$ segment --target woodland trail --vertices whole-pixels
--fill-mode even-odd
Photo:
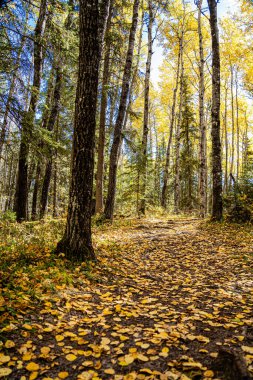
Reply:
[[[50,300],[43,300],[40,309],[31,309],[25,313],[12,331],[5,330],[6,337],[16,345],[5,350],[5,356],[9,355],[11,363],[0,357],[4,367],[12,368],[10,379],[128,379],[239,379],[240,371],[250,371],[253,375],[253,278],[252,233],[233,227],[203,224],[199,219],[153,219],[136,221],[128,226],[97,233],[95,240],[98,252],[98,263],[89,273],[89,281],[82,280],[81,269],[77,268],[77,276],[74,285],[58,291]],[[221,347],[239,354],[240,362],[236,377],[226,367]]]

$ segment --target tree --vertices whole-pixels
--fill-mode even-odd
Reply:
[[[17,221],[21,222],[27,219],[28,182],[28,168],[29,146],[32,139],[33,125],[36,110],[39,97],[42,70],[43,56],[43,50],[42,41],[45,30],[47,15],[47,0],[41,0],[39,16],[36,24],[34,36],[34,70],[31,96],[28,111],[25,112],[21,123],[21,140],[19,152],[19,158],[17,180],[15,199],[15,208]]]
[[[116,190],[117,168],[120,149],[122,138],[122,131],[127,104],[127,99],[129,95],[129,89],[133,57],[134,48],[136,31],[138,22],[139,0],[135,0],[133,7],[133,14],[131,28],[129,36],[129,41],[128,48],[123,76],[121,94],[118,113],[114,131],[113,141],[110,156],[109,180],[107,198],[104,212],[106,219],[113,220],[113,215],[115,199]]]
[[[58,244],[56,251],[65,253],[67,258],[73,261],[95,260],[95,256],[92,244],[91,233],[91,210],[93,181],[94,159],[94,152],[96,121],[96,108],[99,65],[99,23],[98,0],[80,0],[79,29],[79,60],[78,81],[77,85],[74,128],[72,160],[72,168],[69,201],[68,209],[67,222],[64,236]]]
[[[212,191],[212,219],[218,221],[222,219],[223,210],[222,203],[222,178],[221,155],[220,128],[220,63],[219,40],[219,35],[217,19],[217,4],[216,0],[208,0],[208,4],[210,13],[210,24],[212,40],[212,183],[213,186]]]

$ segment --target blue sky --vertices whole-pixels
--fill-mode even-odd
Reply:
[[[161,65],[163,58],[163,50],[155,41],[153,50],[154,52],[152,59],[152,63],[151,78],[153,83],[156,84],[159,80],[159,66]],[[238,0],[221,0],[218,4],[218,17],[221,18],[227,15],[227,14],[236,12],[237,9],[238,11]],[[203,7],[207,6],[207,4],[206,0],[204,0],[204,2]],[[194,0],[190,0],[192,3],[194,7]]]

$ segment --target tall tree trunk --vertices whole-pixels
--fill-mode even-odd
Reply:
[[[43,52],[42,43],[47,15],[47,0],[41,0],[39,15],[35,29],[34,38],[34,70],[32,90],[28,112],[25,113],[21,123],[21,141],[19,153],[19,157],[17,181],[15,200],[15,208],[17,221],[20,222],[27,219],[28,184],[28,167],[29,145],[32,138],[33,125],[36,109],[39,97],[42,66],[42,54]]]
[[[79,65],[74,126],[73,145],[71,180],[67,222],[64,236],[58,244],[56,251],[60,252],[64,252],[67,258],[73,261],[83,261],[89,259],[95,259],[91,236],[91,214],[94,160],[94,153],[96,122],[96,110],[99,69],[99,29],[98,0],[80,0],[80,11],[79,34],[80,41],[79,48]]]
[[[99,37],[98,35],[99,41],[99,54],[100,52],[99,60],[101,59],[103,47],[104,39],[107,27],[109,14],[110,12],[110,6],[111,0],[101,0],[101,2],[99,8]]]
[[[231,101],[231,106],[232,130],[231,150],[231,157],[230,170],[230,174],[234,175],[234,166],[235,138],[235,126],[234,107],[234,75],[233,66],[231,63],[230,68],[230,74],[231,72],[230,81]],[[232,176],[229,176],[229,187],[231,190],[232,182]]]
[[[180,150],[181,128],[182,116],[183,96],[183,92],[184,70],[183,52],[184,36],[184,32],[182,32],[182,36],[180,40],[180,48],[181,52],[180,56],[181,62],[180,85],[180,90],[179,109],[179,113],[176,132],[176,139],[175,160],[175,175],[174,196],[174,211],[177,215],[179,213],[180,195]]]
[[[98,144],[97,172],[96,175],[96,201],[95,212],[100,214],[103,210],[103,190],[104,168],[104,157],[105,139],[106,119],[106,115],[108,95],[108,85],[110,73],[110,59],[111,43],[109,39],[108,39],[104,57],[103,77],[102,84],[102,91],[100,111],[99,133]],[[106,34],[108,35],[111,27],[112,7],[111,5],[109,13],[107,24],[107,30]]]
[[[127,100],[129,93],[129,86],[130,82],[132,65],[134,48],[136,31],[138,22],[139,0],[135,0],[133,7],[133,15],[131,28],[129,36],[129,41],[127,54],[123,77],[122,87],[120,100],[119,109],[114,131],[114,136],[110,156],[109,180],[107,198],[106,200],[105,211],[104,211],[106,219],[113,219],[114,204],[115,202],[116,187],[117,169],[121,143],[122,137],[122,129],[126,110]]]
[[[207,182],[207,173],[206,150],[206,126],[204,118],[204,96],[205,92],[204,77],[204,66],[205,62],[204,57],[203,43],[202,26],[201,13],[203,0],[199,0],[197,5],[198,7],[198,26],[199,48],[199,119],[200,141],[200,154],[199,152],[200,160],[200,178],[199,183],[200,205],[200,217],[204,218],[206,214],[207,202],[206,194]]]
[[[148,34],[148,52],[146,64],[146,68],[144,88],[144,116],[143,125],[142,142],[141,149],[140,172],[140,198],[141,196],[139,207],[139,213],[145,215],[146,205],[146,197],[147,163],[147,146],[149,127],[149,100],[150,78],[151,66],[153,42],[152,32],[154,20],[153,7],[152,1],[150,0],[148,2],[149,11]]]
[[[226,193],[228,190],[228,140],[227,121],[227,99],[228,93],[227,82],[225,85],[225,99],[224,120],[224,124],[225,150],[225,164],[224,183],[224,192]]]
[[[236,140],[237,153],[236,172],[236,176],[238,182],[239,177],[240,159],[240,136],[239,117],[239,111],[238,92],[238,70],[236,67],[235,76],[236,94],[235,94],[236,112],[236,134],[237,142]]]
[[[182,39],[180,36],[179,41],[179,49],[177,62],[176,77],[175,87],[173,91],[173,100],[172,104],[171,117],[168,143],[166,153],[166,159],[164,171],[163,182],[161,201],[161,206],[165,209],[167,204],[168,182],[169,177],[170,157],[171,147],[174,127],[176,112],[176,104],[178,88],[179,80],[180,66],[181,62],[182,44]]]
[[[48,121],[48,126],[47,128],[49,132],[53,132],[56,122],[59,111],[60,106],[61,88],[62,84],[63,74],[59,65],[56,69],[56,76],[54,92],[53,97],[53,103],[52,107]],[[40,216],[41,220],[44,217],[46,209],[48,199],[48,195],[51,178],[52,173],[53,157],[53,149],[49,145],[48,150],[48,157],[42,188],[40,204]]]
[[[43,113],[41,124],[41,128],[46,129],[47,129],[48,122],[50,111],[50,107],[53,90],[54,74],[55,69],[54,66],[55,62],[53,60],[52,67],[48,80],[47,97],[46,95],[45,107]],[[37,214],[37,202],[41,179],[41,173],[42,163],[41,156],[38,160],[37,165],[36,174],[33,192],[32,203],[32,211],[31,216],[32,220],[36,220]],[[38,145],[39,150],[43,151],[44,145],[43,141],[40,141]]]
[[[221,154],[220,131],[220,64],[219,41],[219,35],[217,19],[217,5],[216,0],[208,0],[208,4],[210,12],[210,24],[212,39],[212,173],[213,185],[212,192],[213,190],[212,205],[212,219],[218,221],[222,219],[223,210],[222,197],[222,177]]]

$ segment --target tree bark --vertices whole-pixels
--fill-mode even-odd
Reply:
[[[53,103],[52,107],[48,121],[48,126],[47,128],[49,132],[53,132],[56,122],[60,107],[60,102],[63,74],[59,65],[56,70],[56,76],[54,92],[53,97]],[[51,178],[52,173],[53,157],[53,149],[49,145],[48,150],[48,157],[42,188],[40,204],[40,216],[41,220],[44,217],[46,209],[48,199],[48,195]]]
[[[133,7],[133,15],[131,28],[129,36],[129,41],[127,54],[123,77],[122,87],[118,113],[114,131],[114,134],[110,157],[109,179],[108,190],[104,214],[106,219],[113,220],[113,215],[115,199],[116,191],[117,168],[122,136],[122,131],[126,109],[128,94],[129,96],[129,86],[130,82],[132,65],[134,48],[136,31],[138,22],[139,0],[135,0]]]
[[[79,48],[79,65],[74,126],[73,145],[71,180],[67,222],[64,236],[58,244],[56,251],[65,253],[66,257],[72,261],[82,261],[90,259],[95,260],[95,255],[92,244],[91,233],[91,210],[93,181],[94,159],[95,132],[96,126],[96,110],[99,69],[99,25],[98,0],[80,0],[80,11],[79,34],[80,41]]]
[[[182,35],[180,41],[180,48],[181,52],[180,56],[181,62],[180,85],[180,89],[179,110],[179,115],[177,125],[176,134],[175,165],[175,175],[174,196],[174,211],[177,215],[179,213],[180,193],[180,148],[181,128],[182,116],[183,96],[183,92],[184,70],[183,52],[184,36],[184,32],[182,32]]]
[[[28,167],[29,145],[32,138],[33,126],[34,119],[39,96],[43,58],[42,55],[43,54],[42,41],[45,29],[45,25],[47,17],[47,0],[41,0],[39,16],[36,24],[34,36],[34,70],[32,90],[28,112],[25,113],[21,123],[21,142],[19,152],[19,156],[17,180],[15,199],[15,208],[17,221],[21,222],[27,219],[28,184]]]
[[[224,183],[224,192],[226,193],[228,190],[228,140],[227,121],[227,97],[228,93],[227,82],[225,85],[225,99],[224,120],[224,124],[225,150],[225,164]]]
[[[176,110],[177,96],[179,81],[180,66],[181,62],[182,44],[181,38],[179,38],[179,48],[177,64],[176,75],[176,80],[175,87],[173,91],[173,100],[172,104],[171,117],[169,135],[168,143],[166,153],[166,159],[163,178],[163,183],[161,201],[161,206],[166,209],[167,204],[168,182],[169,178],[170,156],[173,133],[173,131],[175,122]]]
[[[231,122],[232,130],[231,150],[231,156],[230,173],[233,174],[234,172],[234,165],[235,145],[235,131],[234,104],[234,79],[233,66],[231,63],[230,68],[230,74],[231,72],[230,81],[231,101],[231,112],[232,124]],[[232,183],[231,176],[229,176],[229,189],[231,189]]]
[[[140,172],[140,197],[141,197],[139,205],[139,213],[145,216],[146,206],[146,197],[147,163],[147,146],[149,127],[149,100],[150,78],[151,68],[153,41],[152,32],[154,20],[153,7],[152,1],[150,0],[148,2],[149,11],[148,34],[148,52],[146,64],[146,68],[144,88],[144,116],[143,125],[142,142],[141,149]]]
[[[217,19],[217,5],[216,0],[208,0],[208,4],[210,12],[210,24],[212,39],[212,132],[211,130],[212,138],[212,174],[213,186],[212,190],[213,194],[212,213],[212,219],[216,221],[221,221],[223,212],[222,193],[222,177],[221,154],[220,131],[220,64],[219,41],[219,35]]]
[[[198,26],[199,48],[199,119],[200,141],[199,153],[200,157],[200,178],[199,183],[200,205],[200,217],[204,218],[206,214],[207,208],[207,199],[206,195],[207,181],[207,172],[206,149],[206,126],[204,118],[204,97],[205,93],[204,76],[204,66],[205,62],[204,57],[203,43],[202,26],[201,13],[203,0],[199,0],[197,4],[198,8]]]
[[[102,82],[102,91],[100,111],[99,133],[98,144],[98,157],[97,162],[96,185],[96,201],[95,212],[100,214],[103,210],[103,190],[104,168],[104,156],[105,140],[106,118],[106,114],[108,95],[108,85],[110,70],[110,58],[111,44],[108,40],[104,57],[103,77]],[[108,34],[110,30],[111,25],[112,7],[110,7],[109,15],[107,22],[107,30],[106,34]]]

